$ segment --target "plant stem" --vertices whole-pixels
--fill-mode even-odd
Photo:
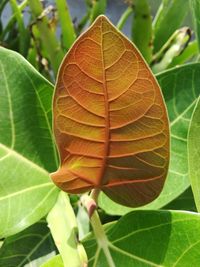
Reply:
[[[73,24],[71,18],[67,2],[66,0],[56,0],[56,4],[58,13],[58,18],[59,18],[62,31],[63,43],[63,47],[67,50],[69,49],[75,40],[76,38],[76,36]]]
[[[107,260],[109,267],[116,267],[111,255],[110,252],[108,245],[109,242],[106,235],[102,225],[97,211],[95,210],[92,215],[90,219],[91,223],[97,242],[99,246],[103,251]]]
[[[83,16],[78,25],[76,30],[77,34],[78,35],[79,35],[85,26],[88,21],[90,17],[90,9],[88,9],[87,13]]]
[[[13,13],[8,22],[5,28],[1,34],[0,37],[0,38],[2,41],[7,33],[8,32],[9,32],[16,20],[16,13]],[[19,6],[18,4],[18,8],[21,13],[26,6],[27,6],[28,2],[28,0],[24,0]]]
[[[90,196],[95,202],[97,206],[98,203],[98,197],[100,193],[100,189],[93,189],[90,194]]]
[[[120,31],[121,30],[129,17],[133,11],[133,9],[130,5],[121,16],[117,24],[117,27]]]
[[[42,3],[38,0],[29,0],[29,5],[36,22],[36,24],[40,33],[42,43],[49,57],[50,61],[51,64],[55,74],[57,73],[59,67],[62,60],[64,56],[64,52],[62,51],[59,43],[56,37],[55,32],[53,32],[48,23],[48,18],[44,15],[42,15],[43,11]]]
[[[10,0],[10,3],[14,14],[13,14],[16,18],[17,24],[18,22],[19,35],[20,49],[20,53],[25,56],[27,55],[29,44],[28,39],[29,41],[29,36],[28,32],[25,27],[23,19],[23,14],[22,16],[21,10],[18,5],[16,1],[17,0]]]
[[[101,223],[99,216],[99,215],[96,209],[92,210],[92,213],[90,213],[91,207],[92,205],[96,207],[97,205],[97,199],[100,192],[100,190],[98,189],[94,189],[89,196],[87,195],[83,195],[81,200],[83,204],[86,208],[88,212],[90,217],[90,221],[92,226],[95,237],[96,237],[97,243],[100,249],[102,249],[104,253],[108,263],[109,267],[116,267],[111,255],[109,248],[109,242],[106,235],[102,224]]]

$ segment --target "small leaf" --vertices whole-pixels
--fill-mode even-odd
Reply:
[[[45,221],[40,221],[23,231],[11,237],[6,238],[2,247],[0,250],[0,266],[6,267],[17,266],[22,267],[26,265],[31,267],[36,266],[32,263],[37,261],[37,266],[46,260],[50,257],[55,254],[55,246],[50,234],[49,230]]]
[[[171,212],[167,211],[136,211],[128,214],[121,218],[118,222],[111,225],[107,231],[107,235],[109,240],[108,246],[113,260],[117,266],[164,267],[169,267],[174,266],[179,267],[200,266],[200,259],[199,255],[200,245],[200,215],[196,213],[184,212],[179,212],[175,211]],[[98,249],[96,242],[93,236],[89,236],[83,243],[87,252],[89,259],[89,267],[98,266],[108,267],[107,261],[101,249]]]
[[[162,2],[153,23],[154,27],[154,51],[157,52],[165,43],[168,39],[181,25],[189,9],[189,1],[181,0],[162,0]]]
[[[155,78],[139,53],[132,43],[121,34],[104,16],[100,16],[89,29],[76,42],[65,58],[60,69],[54,97],[54,129],[57,145],[60,153],[61,165],[57,172],[52,175],[54,182],[63,190],[70,193],[82,193],[95,188],[101,189],[112,199],[121,204],[129,206],[140,206],[153,200],[159,195],[164,183],[168,168],[169,154],[169,131],[166,110],[160,90]]]
[[[200,212],[200,181],[199,177],[200,173],[200,137],[199,133],[200,127],[200,97],[198,101],[196,104],[190,125],[188,139],[188,150],[189,170],[189,175],[193,193],[198,212]]]
[[[14,234],[24,229],[44,217],[56,200],[57,190],[49,178],[49,172],[56,168],[57,154],[53,142],[51,130],[51,109],[52,85],[39,74],[25,59],[15,52],[0,47],[0,76],[1,80],[0,87],[0,98],[1,102],[0,109],[0,211],[0,237],[6,237]]]
[[[163,191],[157,199],[151,203],[143,207],[145,209],[155,209],[160,208],[175,199],[189,187],[188,170],[187,145],[187,137],[190,120],[196,102],[200,93],[200,66],[199,62],[194,64],[190,64],[169,70],[157,75],[158,80],[162,89],[167,106],[171,125],[171,151],[169,171],[168,176]],[[109,214],[121,215],[126,213],[131,210],[118,205],[106,197],[102,196],[100,199],[100,206]]]

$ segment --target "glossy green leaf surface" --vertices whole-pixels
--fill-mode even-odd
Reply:
[[[193,115],[191,121],[189,130],[188,141],[188,150],[189,170],[189,175],[193,193],[198,212],[200,212],[200,162],[200,97],[195,107]]]
[[[53,171],[56,167],[57,156],[53,142],[51,130],[51,107],[52,85],[47,81],[22,57],[18,54],[12,51],[0,47],[0,76],[1,80],[0,87],[0,211],[0,222],[0,237],[5,237],[16,233],[24,229],[37,221],[47,213],[54,203],[57,195],[57,190],[54,186],[49,178],[48,171]]]
[[[121,218],[118,222],[108,229],[107,234],[109,240],[108,244],[111,255],[116,266],[141,267],[173,267],[177,267],[200,266],[200,259],[199,255],[200,245],[200,217],[198,213],[180,212],[158,211],[136,211],[128,214]],[[96,241],[90,236],[84,243],[89,259],[89,267],[98,266],[109,267],[103,252],[99,249],[97,247]]]
[[[187,143],[187,137],[189,124],[192,113],[200,91],[200,64],[196,63],[197,64],[190,64],[177,68],[166,71],[156,76],[162,89],[165,100],[167,105],[169,117],[171,124],[171,156],[168,176],[163,190],[160,196],[156,200],[141,208],[148,209],[155,209],[163,207],[177,197],[187,189],[189,185],[188,172]],[[116,204],[103,195],[100,199],[100,205],[108,214],[117,214],[119,215],[127,213],[130,209]]]
[[[5,267],[22,267],[26,265],[26,267],[35,267],[40,266],[41,263],[46,261],[49,258],[55,254],[55,246],[51,237],[50,232],[45,221],[41,221],[31,226],[25,230],[13,236],[6,239],[3,245],[0,250],[0,266]]]
[[[187,13],[189,8],[189,1],[181,0],[162,0],[162,2],[158,12],[154,20],[154,51],[157,52],[165,43],[175,30],[179,28]]]

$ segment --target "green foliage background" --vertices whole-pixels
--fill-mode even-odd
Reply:
[[[109,14],[109,3],[105,0],[85,0],[85,14],[76,20],[70,15],[70,7],[65,0],[57,0],[45,5],[38,0],[1,0],[0,8],[0,142],[0,266],[8,267],[15,266],[63,266],[78,267],[85,259],[83,245],[87,253],[89,266],[110,266],[102,249],[90,231],[89,218],[81,205],[79,196],[67,196],[60,193],[49,178],[49,173],[57,169],[58,159],[51,127],[51,108],[53,85],[61,60],[78,36],[101,14]],[[137,46],[152,69],[162,89],[169,115],[171,134],[171,158],[169,172],[163,192],[154,202],[135,210],[118,205],[101,193],[99,201],[99,212],[108,240],[108,247],[116,266],[165,266],[196,267],[200,266],[200,218],[198,212],[200,208],[200,140],[199,136],[200,122],[200,65],[199,61],[200,31],[200,0],[169,0],[157,1],[161,4],[156,11],[152,8],[156,1],[141,0],[128,1],[116,25],[121,31],[128,25],[130,30],[128,34]],[[54,244],[56,234],[63,237],[64,248]],[[3,15],[9,7],[12,13],[5,25]],[[187,25],[192,17],[193,25]],[[81,243],[77,240],[78,230]],[[52,216],[57,218],[52,224]],[[50,228],[46,227],[48,221]]]

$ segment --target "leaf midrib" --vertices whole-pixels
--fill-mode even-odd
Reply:
[[[101,54],[102,58],[103,80],[102,82],[104,95],[105,107],[105,139],[104,152],[103,156],[102,165],[97,182],[99,186],[103,184],[102,178],[103,179],[107,161],[109,150],[110,131],[110,118],[109,109],[108,94],[106,77],[105,70],[104,56],[103,47],[103,27],[102,18],[101,21]]]
[[[9,114],[10,119],[11,133],[10,147],[13,148],[14,148],[15,142],[15,130],[14,117],[12,107],[12,103],[11,96],[9,88],[8,83],[4,69],[3,65],[4,64],[0,63],[0,66],[2,70],[3,77],[5,81],[5,87],[7,94],[8,98]]]

